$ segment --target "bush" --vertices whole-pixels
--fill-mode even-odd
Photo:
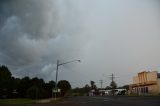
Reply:
[[[27,91],[27,97],[33,99],[38,99],[39,97],[39,92],[40,94],[39,89],[37,86],[34,86],[30,87]]]

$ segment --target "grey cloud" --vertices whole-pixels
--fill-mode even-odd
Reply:
[[[82,63],[78,64],[69,64],[60,68],[60,79],[66,79],[72,82],[78,81],[77,86],[82,86],[84,82],[88,82],[91,80],[99,81],[101,79],[106,79],[109,84],[109,78],[101,75],[115,73],[119,78],[118,83],[121,84],[130,83],[133,75],[144,69],[156,69],[159,67],[160,59],[159,41],[160,27],[159,15],[160,17],[159,8],[159,1],[139,0],[133,1],[124,0],[118,1],[113,0],[109,1],[103,0],[99,1],[95,0],[67,0],[69,1],[61,0],[1,0],[0,3],[0,64],[4,64],[8,65],[14,75],[20,77],[25,75],[42,77],[46,80],[50,80],[55,78],[55,68],[56,60],[59,59],[63,62],[74,59],[82,59]],[[127,76],[126,78],[122,76]]]
[[[0,20],[1,18],[0,25],[0,52],[1,56],[0,63],[8,65],[11,69],[13,74],[17,76],[23,76],[27,75],[34,76],[32,75],[39,76],[45,78],[47,78],[49,74],[52,78],[54,76],[50,74],[53,68],[46,69],[47,66],[48,68],[48,64],[55,64],[57,59],[61,59],[63,60],[73,58],[77,55],[80,50],[78,46],[77,40],[81,40],[73,36],[78,36],[76,31],[72,31],[72,28],[77,27],[73,24],[70,25],[71,21],[76,23],[76,20],[71,20],[65,16],[69,15],[63,11],[66,11],[58,1],[48,0],[47,1],[41,0],[29,0],[25,1],[19,0],[13,0],[15,1],[9,0],[11,1],[1,1],[0,7],[1,9]],[[79,26],[79,31],[81,30]]]

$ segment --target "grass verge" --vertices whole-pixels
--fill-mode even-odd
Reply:
[[[56,100],[53,98],[51,101],[51,103],[56,104],[62,102],[63,98],[56,98]]]
[[[29,104],[33,104],[37,101],[34,100],[28,99],[0,99],[0,105],[16,105]]]

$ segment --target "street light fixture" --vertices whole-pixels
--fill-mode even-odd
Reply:
[[[58,73],[59,66],[70,63],[78,61],[79,62],[81,62],[81,60],[74,60],[62,63],[59,62],[59,60],[57,60],[57,66],[56,71],[56,75],[55,88],[56,92],[55,93],[55,98],[56,100],[56,95],[58,91],[57,86]]]

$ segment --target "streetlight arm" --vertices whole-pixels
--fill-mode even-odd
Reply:
[[[79,60],[75,60],[71,61],[63,63],[59,63],[58,66],[66,64],[77,61],[80,62],[82,61]]]
[[[80,62],[82,61],[78,60],[75,60],[62,63],[59,63],[59,60],[57,60],[57,64],[56,75],[55,88],[56,89],[55,98],[56,100],[56,94],[58,91],[57,86],[58,74],[58,67],[62,65],[66,64],[77,61]]]

